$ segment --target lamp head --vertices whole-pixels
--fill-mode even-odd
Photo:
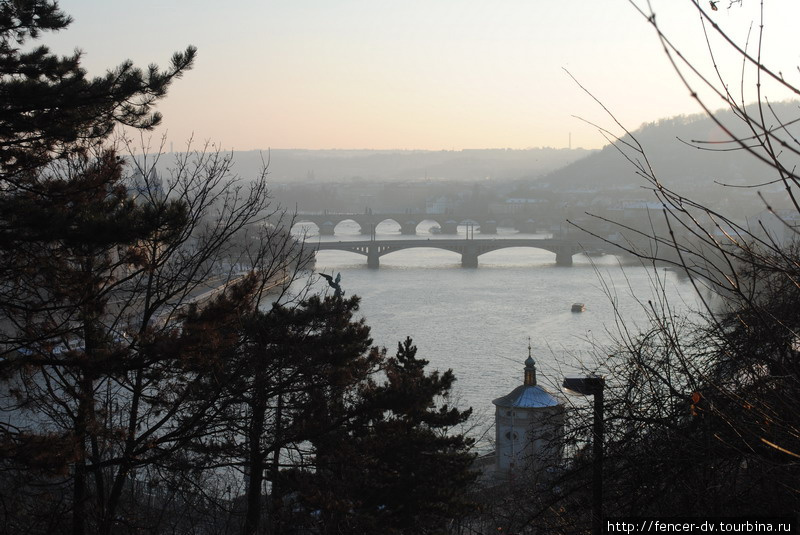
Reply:
[[[590,376],[586,377],[565,377],[562,387],[571,392],[582,395],[593,395],[603,392],[605,381],[603,377],[595,376]]]

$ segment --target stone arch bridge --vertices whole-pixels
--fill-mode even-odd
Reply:
[[[458,224],[471,223],[480,227],[480,232],[484,234],[496,234],[498,225],[507,224],[513,225],[517,230],[527,232],[534,232],[533,223],[530,214],[520,215],[501,215],[469,216],[449,214],[433,214],[409,212],[405,213],[384,213],[378,214],[370,212],[361,214],[345,213],[332,213],[310,214],[299,213],[295,215],[294,224],[312,222],[318,227],[320,236],[334,236],[336,225],[347,220],[352,220],[360,226],[362,234],[371,234],[376,226],[385,221],[394,221],[400,224],[402,235],[415,235],[417,227],[421,222],[427,220],[436,222],[441,229],[441,234],[457,234]]]
[[[375,269],[379,268],[381,256],[404,249],[425,247],[443,249],[461,254],[463,267],[477,267],[480,255],[496,250],[514,247],[529,247],[542,249],[555,253],[557,266],[571,266],[573,262],[573,255],[589,250],[598,251],[610,246],[600,241],[588,243],[562,239],[528,239],[416,239],[394,240],[333,241],[319,243],[312,246],[317,250],[335,250],[351,252],[366,256],[368,267]]]

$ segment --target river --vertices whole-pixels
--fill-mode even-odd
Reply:
[[[473,406],[478,426],[487,427],[493,418],[492,399],[506,394],[522,382],[523,363],[528,354],[529,338],[540,384],[551,390],[558,390],[564,375],[579,373],[582,367],[593,368],[597,356],[611,350],[615,323],[615,307],[628,325],[645,321],[644,306],[654,296],[653,288],[656,277],[663,282],[666,294],[678,312],[695,306],[691,284],[680,280],[675,273],[636,264],[624,265],[613,255],[592,258],[575,254],[573,267],[556,267],[554,253],[531,248],[508,248],[480,256],[478,268],[462,268],[460,254],[438,249],[411,248],[380,257],[380,270],[367,269],[365,256],[339,251],[318,251],[315,270],[334,275],[341,272],[341,285],[346,294],[361,296],[361,311],[372,330],[374,343],[394,351],[399,340],[411,335],[418,348],[418,356],[427,359],[436,370],[454,369],[457,379],[454,398],[461,407]],[[383,222],[376,228],[376,239],[424,239],[453,238],[429,233],[433,221],[420,223],[417,236],[400,236],[399,224]],[[320,238],[324,241],[365,240],[354,221],[339,223],[336,236]],[[500,229],[496,239],[546,237],[520,234],[510,229]],[[581,313],[570,312],[572,303],[583,302],[587,308]],[[312,224],[307,239],[313,243],[319,239]],[[320,276],[316,289],[325,292],[327,284]],[[466,229],[459,228],[462,238]]]

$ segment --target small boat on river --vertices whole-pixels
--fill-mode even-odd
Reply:
[[[573,303],[571,308],[571,312],[584,312],[585,310],[585,304],[583,303]]]

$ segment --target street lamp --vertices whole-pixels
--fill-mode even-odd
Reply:
[[[593,476],[592,481],[593,487],[592,516],[593,534],[598,535],[602,534],[602,475],[603,453],[603,395],[605,381],[603,377],[590,376],[588,377],[565,377],[563,384],[563,388],[572,393],[594,397],[593,424]]]

